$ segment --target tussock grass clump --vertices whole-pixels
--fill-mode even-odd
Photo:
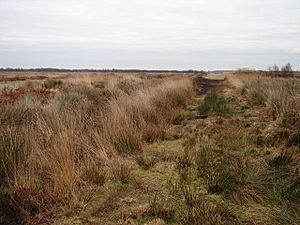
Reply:
[[[205,224],[209,225],[234,224],[240,224],[239,219],[231,209],[227,207],[225,203],[221,200],[213,196],[193,190],[193,186],[188,186],[185,188],[183,190],[186,208],[187,209],[182,219],[184,224],[193,224],[198,225]]]
[[[166,195],[162,196],[155,196],[151,199],[150,204],[150,209],[149,211],[150,215],[158,217],[164,220],[164,221],[168,221],[170,222],[174,220],[175,214],[176,212],[174,208],[173,207],[171,199]]]
[[[141,150],[143,140],[150,142],[164,138],[166,128],[176,121],[180,115],[185,104],[183,101],[185,101],[191,97],[193,92],[192,83],[188,80],[182,80],[181,83],[170,81],[168,83],[150,88],[143,89],[143,91],[139,91],[132,95],[124,95],[118,99],[110,101],[110,107],[111,115],[108,123],[111,134],[110,136],[114,145],[119,152],[129,153],[133,153]]]
[[[251,95],[257,95],[262,96],[263,102],[271,106],[275,117],[284,115],[288,111],[290,110],[291,100],[299,94],[300,82],[295,79],[285,79],[265,77],[260,77],[246,83],[247,92]]]
[[[180,183],[175,193],[166,193],[160,196],[155,196],[150,202],[150,214],[165,220],[166,222],[170,222],[189,225],[190,224],[200,225],[205,224],[211,225],[232,224],[241,224],[239,218],[235,212],[229,207],[225,203],[221,198],[206,193],[200,188],[196,184],[190,183]]]
[[[47,89],[52,89],[57,88],[57,87],[62,85],[63,84],[62,80],[60,80],[48,79],[44,81],[43,86]]]
[[[141,155],[135,158],[135,159],[138,165],[144,169],[147,170],[153,167],[159,160],[159,158],[154,156],[145,156]]]
[[[32,97],[26,97],[21,99],[13,105],[1,105],[0,110],[0,121],[1,125],[6,126],[14,125],[15,126],[21,126],[31,124],[35,121],[37,117],[36,114],[41,113],[40,108],[42,103],[39,99],[31,96]]]
[[[103,166],[93,165],[89,165],[91,166],[87,166],[87,168],[83,171],[81,175],[81,179],[84,181],[89,182],[93,184],[98,185],[100,186],[104,184],[107,178],[107,168]]]
[[[288,146],[299,145],[300,135],[299,109],[300,110],[299,98],[300,92],[300,81],[292,78],[288,79],[265,77],[260,77],[248,82],[246,85],[251,100],[253,95],[259,96],[263,96],[263,101],[257,101],[262,102],[266,105],[272,109],[273,120],[276,120],[276,129],[271,132],[271,136],[273,136],[273,142],[286,141]]]
[[[131,178],[132,178],[131,169],[132,165],[128,161],[121,159],[116,159],[111,162],[111,170],[114,180],[118,181],[122,183],[128,183]]]
[[[219,197],[206,191],[206,187],[202,185],[202,179],[205,177],[200,177],[197,171],[198,166],[194,150],[190,149],[186,149],[176,160],[177,170],[177,174],[172,176],[168,186],[168,191],[163,193],[155,198],[155,201],[150,201],[151,205],[151,212],[155,212],[155,215],[169,222],[173,222],[181,224],[240,224],[240,220],[236,212],[232,209]],[[208,171],[203,171],[204,173]]]
[[[265,106],[266,104],[266,100],[267,100],[265,95],[262,91],[258,90],[257,90],[250,92],[250,104],[253,106]]]
[[[276,156],[272,159],[271,159],[269,163],[270,165],[271,166],[277,169],[286,165],[291,161],[292,157],[292,153],[287,151],[284,151],[282,152],[278,155]]]
[[[224,96],[213,92],[206,95],[204,99],[204,102],[199,105],[197,109],[198,114],[201,116],[207,117],[207,116],[215,114],[216,115],[222,116],[226,116],[232,114],[233,111],[232,110],[231,104],[233,103],[232,99],[228,98],[225,98]]]
[[[291,181],[288,183],[286,183],[286,185],[283,191],[284,198],[288,200],[288,201],[296,204],[296,205],[300,204],[300,185],[300,176],[296,177]]]
[[[292,206],[299,204],[299,194],[300,186],[299,179],[300,181],[299,170],[300,169],[299,162],[299,155],[300,153],[298,148],[291,148],[287,149],[283,149],[276,155],[269,160],[269,166],[265,180],[265,186],[267,189],[267,193],[272,197],[278,199],[283,202]],[[269,189],[271,184],[273,189]]]
[[[225,194],[229,192],[234,191],[245,183],[246,177],[246,164],[241,154],[237,152],[232,152],[227,149],[222,149],[218,148],[214,143],[210,143],[206,140],[202,138],[201,141],[204,145],[199,147],[196,153],[195,161],[197,169],[199,176],[203,178],[208,186],[208,191],[212,193],[221,193]]]
[[[1,129],[0,136],[0,185],[6,182],[6,184],[12,180],[15,180],[19,172],[24,170],[24,167],[26,163],[26,159],[29,152],[29,142],[26,134],[24,130],[20,130],[14,127],[8,127],[5,129]]]

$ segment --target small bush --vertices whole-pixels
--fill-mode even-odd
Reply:
[[[102,106],[106,104],[107,103],[107,99],[102,90],[95,88],[90,87],[88,86],[80,85],[78,86],[70,87],[64,91],[65,94],[70,96],[88,100],[97,106]]]
[[[246,86],[243,86],[241,90],[241,95],[245,95],[247,93],[247,89]]]
[[[290,63],[285,64],[283,67],[282,65],[281,71],[281,75],[284,76],[292,76],[293,74],[292,64]]]
[[[290,106],[290,111],[286,110],[285,114],[281,116],[274,122],[275,124],[274,128],[269,132],[268,139],[269,143],[272,145],[280,143],[285,143],[287,147],[297,146],[300,147],[300,113],[298,116],[298,113],[294,112],[297,107],[299,108],[299,105],[295,102],[294,106]]]
[[[197,109],[198,114],[201,116],[206,116],[204,117],[214,114],[221,116],[223,116],[230,115],[232,112],[232,110],[230,106],[231,102],[231,99],[227,99],[223,96],[216,93],[209,93],[211,94],[207,94],[204,99],[204,102],[199,105]]]

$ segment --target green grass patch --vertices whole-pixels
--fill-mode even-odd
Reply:
[[[211,115],[226,116],[231,115],[235,112],[234,111],[232,106],[237,103],[236,99],[232,97],[225,98],[223,95],[219,94],[213,92],[206,95],[203,102],[198,106],[197,111],[198,115],[206,117]]]

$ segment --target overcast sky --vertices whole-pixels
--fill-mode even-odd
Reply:
[[[49,67],[72,68],[130,68],[153,69],[234,69],[244,67],[265,69],[270,65],[276,63],[280,65],[290,61],[296,69],[300,69],[300,0],[156,0],[0,0],[0,67]]]

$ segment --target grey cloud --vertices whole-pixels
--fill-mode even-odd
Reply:
[[[247,66],[261,68],[265,68],[271,63],[283,63],[287,61],[294,63],[296,68],[299,68],[300,40],[300,2],[296,0],[266,0],[262,1],[256,0],[249,1],[233,0],[103,0],[87,0],[83,1],[75,0],[0,0],[0,66],[21,66],[96,67],[126,67],[157,68],[170,67],[180,69],[184,67],[203,68],[231,68]],[[63,52],[68,52],[68,57],[62,56]]]

